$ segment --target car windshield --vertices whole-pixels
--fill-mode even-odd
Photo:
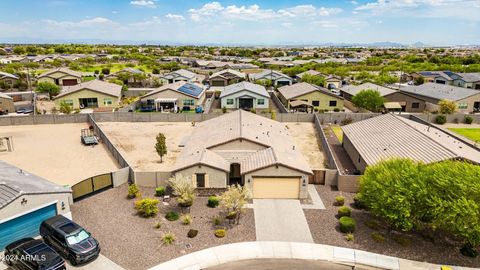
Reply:
[[[78,243],[86,239],[90,236],[89,233],[84,230],[80,230],[78,233],[67,236],[67,238],[66,239],[69,245],[73,245]]]

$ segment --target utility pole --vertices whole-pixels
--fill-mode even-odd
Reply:
[[[27,67],[27,74],[26,79],[27,77],[27,81],[28,91],[29,89],[33,97],[33,114],[36,115],[36,93],[34,93],[32,88],[31,85],[30,76],[29,65],[30,61],[27,57],[26,69]]]

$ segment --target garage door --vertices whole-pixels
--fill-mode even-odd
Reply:
[[[0,250],[4,250],[5,246],[14,241],[27,237],[35,237],[39,235],[39,227],[42,221],[56,215],[56,203],[13,219],[0,224]]]
[[[253,177],[253,198],[258,199],[276,198],[277,199],[299,199],[300,183],[300,177],[289,178],[267,177]]]
[[[77,80],[75,79],[64,79],[63,82],[63,86],[72,86],[77,84]]]

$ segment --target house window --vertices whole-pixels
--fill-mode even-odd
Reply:
[[[200,174],[197,173],[196,176],[196,184],[197,188],[205,188],[205,175],[204,173]]]
[[[234,100],[232,99],[227,99],[227,105],[233,105],[234,104]]]
[[[467,109],[468,108],[468,104],[466,103],[459,103],[458,105],[458,109]]]
[[[418,109],[420,104],[419,102],[413,102],[411,105],[412,108],[414,109]]]
[[[257,105],[264,105],[265,104],[265,100],[263,99],[258,99],[257,101]]]
[[[337,105],[337,101],[333,100],[331,101],[329,101],[329,106],[332,107],[336,107]]]
[[[193,106],[194,104],[194,100],[192,99],[187,99],[183,100],[183,105],[186,106]]]
[[[313,101],[312,102],[312,106],[316,107],[320,105],[320,101],[316,100],[315,100]]]
[[[104,101],[104,105],[112,105],[112,99],[108,98],[105,98]]]

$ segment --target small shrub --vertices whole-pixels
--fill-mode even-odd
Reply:
[[[193,238],[197,236],[198,232],[198,230],[192,229],[190,229],[187,234],[188,239],[189,238]]]
[[[222,107],[222,113],[226,113],[227,112],[227,108],[226,107]]]
[[[155,223],[154,228],[159,229],[162,227],[162,223],[163,222],[159,221]]]
[[[336,196],[335,198],[335,202],[337,206],[343,206],[345,202],[345,198],[342,196]]]
[[[352,233],[355,231],[356,223],[354,219],[353,218],[344,216],[339,219],[339,228],[341,232],[346,233]]]
[[[345,235],[345,239],[348,241],[354,241],[354,235],[352,233],[348,233]]]
[[[166,191],[165,187],[161,186],[160,186],[156,188],[155,191],[155,196],[160,197],[164,196],[166,192]]]
[[[353,198],[354,204],[353,202],[353,207],[357,209],[364,209],[365,207],[365,206],[362,202],[360,197],[359,194],[356,194]]]
[[[144,217],[150,217],[155,216],[158,212],[158,208],[157,206],[159,202],[159,200],[150,198],[144,198],[146,199],[139,200],[135,202],[135,208],[140,215]]]
[[[442,125],[446,123],[446,116],[442,115],[438,115],[437,117],[436,115],[435,122],[437,124]]]
[[[223,219],[219,216],[214,216],[212,220],[213,224],[216,226],[218,226],[222,224],[223,223]]]
[[[341,125],[347,125],[352,123],[354,121],[350,118],[346,118],[341,121]]]
[[[350,217],[351,215],[351,209],[349,207],[345,206],[341,206],[338,210],[338,217],[340,218],[346,216]]]
[[[461,254],[465,256],[474,258],[478,256],[478,252],[472,245],[467,243],[468,244],[464,244],[460,250]]]
[[[407,238],[401,235],[394,235],[393,238],[394,241],[404,247],[406,247],[410,246],[411,242],[410,239]]]
[[[334,108],[334,110],[332,111],[336,112],[340,112],[340,109],[338,108]]]
[[[385,240],[385,236],[382,234],[378,232],[374,232],[371,234],[371,238],[376,242],[379,243],[383,243]]]
[[[215,196],[210,196],[209,195],[208,200],[207,206],[213,208],[217,207],[218,206],[220,201],[219,197]]]
[[[182,218],[182,223],[185,225],[190,225],[192,221],[192,217],[191,216],[187,214],[188,215],[183,215]]]
[[[176,239],[176,238],[174,234],[169,232],[170,233],[165,233],[162,238],[162,241],[164,245],[170,245],[174,243]]]
[[[178,213],[174,211],[169,211],[171,212],[168,212],[165,216],[166,219],[170,221],[174,221],[178,220],[180,216],[179,215]]]
[[[226,215],[226,217],[227,219],[232,220],[236,218],[237,216],[237,212],[233,211],[232,211],[230,212]]]
[[[458,118],[454,118],[453,121],[456,125],[457,124],[459,123],[459,119]]]
[[[214,233],[217,238],[221,238],[225,237],[226,233],[226,230],[224,229],[219,229],[215,230],[215,233]]]
[[[472,124],[473,122],[473,118],[470,116],[466,116],[464,120],[465,123],[468,124]]]
[[[368,220],[363,223],[369,228],[374,230],[378,230],[379,228],[379,224],[374,220]]]
[[[128,193],[127,197],[130,199],[137,198],[135,197],[140,197],[140,193],[137,185],[135,184],[130,184],[128,188]]]

